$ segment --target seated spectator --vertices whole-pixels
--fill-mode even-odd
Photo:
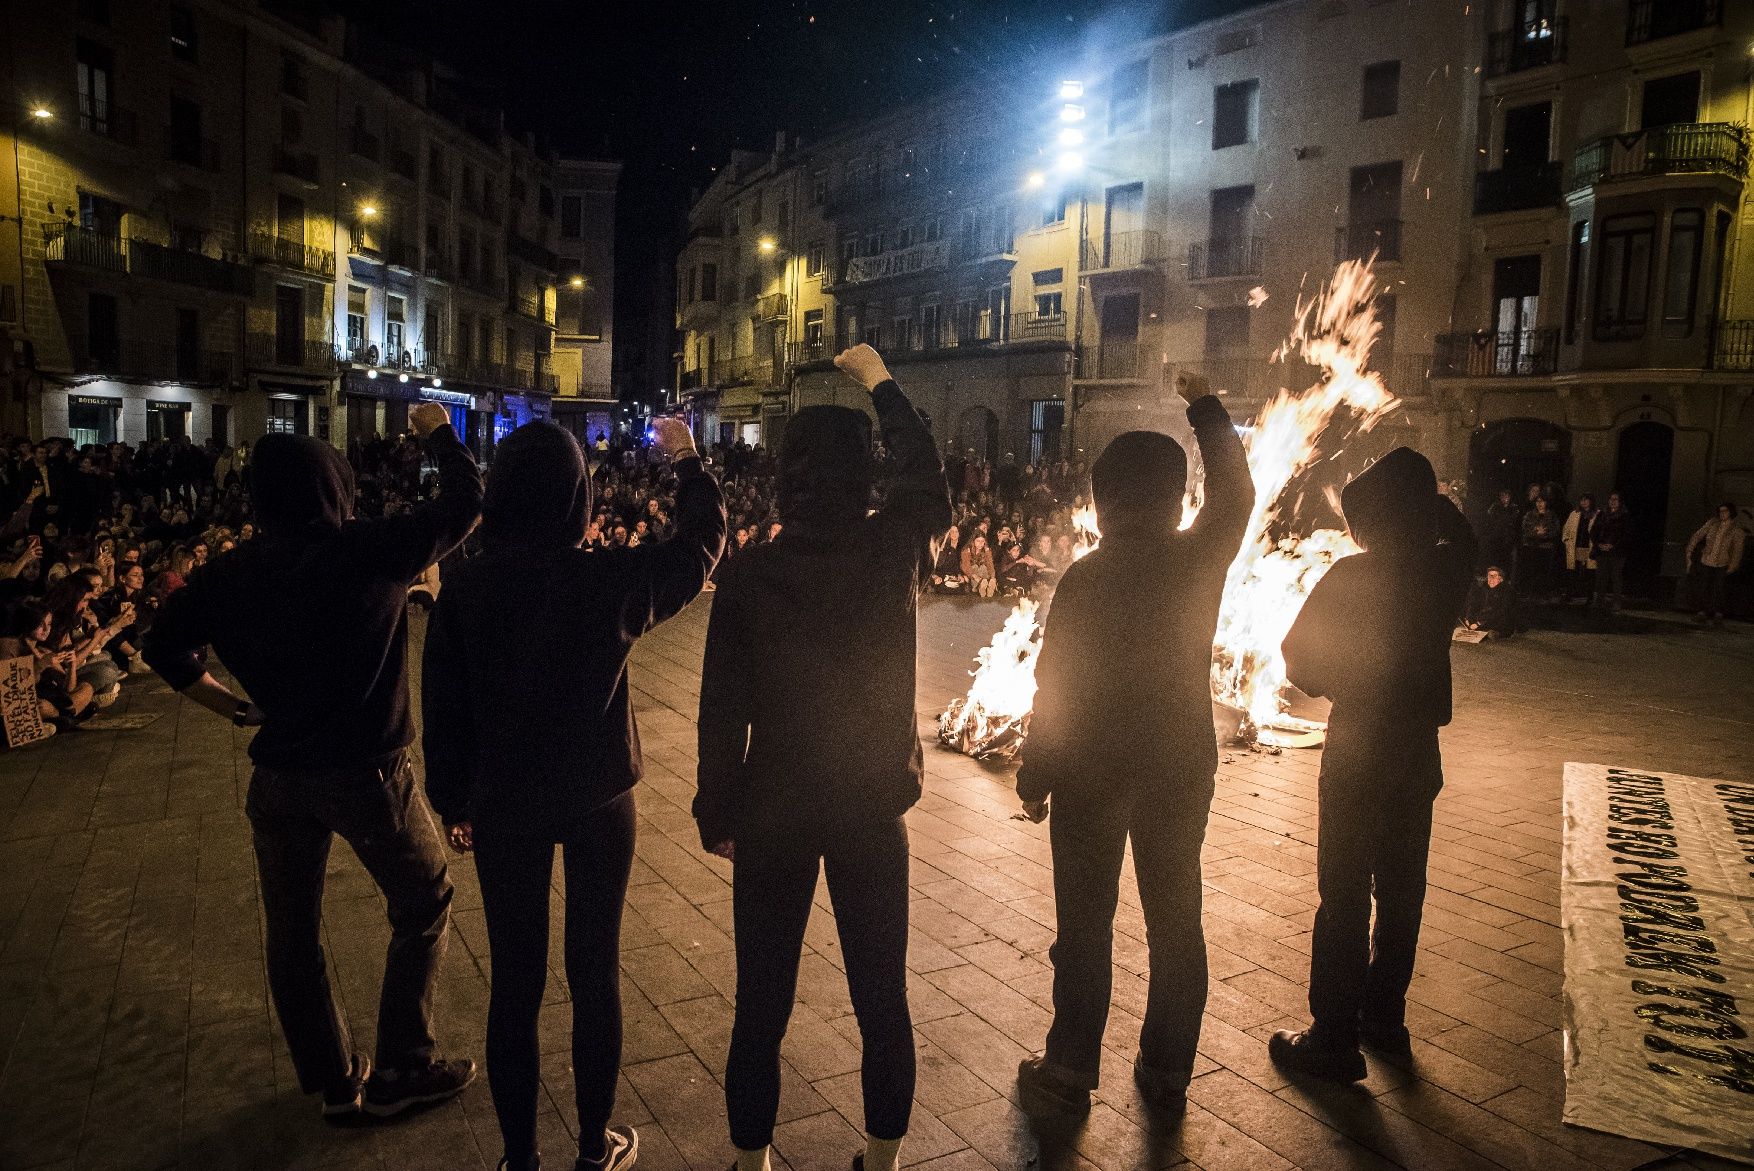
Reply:
[[[1464,606],[1463,624],[1468,630],[1483,631],[1489,637],[1507,637],[1517,630],[1516,593],[1499,566],[1492,566],[1487,569],[1484,582],[1474,584]]]
[[[967,580],[970,592],[981,598],[992,598],[997,590],[997,578],[992,553],[984,534],[977,531],[963,547],[960,558],[962,573]]]
[[[963,571],[960,544],[960,530],[955,524],[948,529],[937,558],[931,580],[934,589],[943,593],[962,593],[967,585],[967,578]]]

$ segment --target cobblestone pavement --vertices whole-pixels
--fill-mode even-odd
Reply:
[[[1313,894],[1316,752],[1231,753],[1222,766],[1204,854],[1211,993],[1187,1117],[1172,1131],[1151,1133],[1127,1073],[1146,988],[1144,930],[1135,892],[1125,890],[1117,928],[1115,998],[1099,1100],[1082,1134],[1043,1153],[1013,1103],[1016,1061],[1040,1045],[1047,1029],[1053,911],[1046,829],[1015,822],[1008,775],[929,748],[927,794],[913,814],[912,994],[920,1056],[918,1104],[904,1159],[932,1171],[996,1168],[1539,1168],[1698,1166],[1644,1145],[1560,1125],[1560,764],[1571,759],[1748,779],[1754,631],[1710,632],[1651,616],[1626,618],[1616,634],[1537,634],[1503,644],[1457,648],[1458,717],[1444,737],[1449,782],[1438,803],[1429,898],[1411,1014],[1417,1063],[1411,1075],[1376,1064],[1362,1089],[1314,1092],[1289,1085],[1266,1060],[1265,1036],[1304,1017]],[[241,808],[248,773],[244,735],[150,681],[133,680],[123,711],[161,717],[143,730],[76,733],[0,760],[0,1167],[491,1168],[501,1152],[486,1085],[407,1121],[351,1131],[326,1128],[296,1089],[266,994],[252,854]],[[627,1037],[618,1119],[641,1127],[643,1168],[721,1168],[729,1161],[719,1085],[732,1016],[729,866],[701,855],[691,820],[694,715],[707,600],[641,642],[632,671],[650,774],[639,793],[641,838],[623,944]],[[788,1041],[776,1166],[844,1169],[859,1145],[858,1043],[826,896],[819,892]],[[331,960],[357,1035],[369,1038],[387,930],[377,894],[348,850],[332,857],[326,926]],[[455,932],[440,991],[441,1036],[453,1052],[481,1055],[487,996],[485,935],[472,863],[457,862]],[[964,685],[967,661],[999,625],[1002,607],[932,601],[922,621],[921,711],[929,716]],[[555,969],[543,1014],[546,1149],[551,1167],[572,1162],[567,989]]]

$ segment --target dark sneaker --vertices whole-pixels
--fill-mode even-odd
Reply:
[[[1134,1077],[1136,1085],[1147,1107],[1154,1111],[1165,1114],[1179,1113],[1185,1110],[1187,1081],[1183,1078],[1177,1078],[1141,1062],[1134,1065]]]
[[[1368,1072],[1364,1058],[1357,1046],[1329,1041],[1313,1030],[1297,1032],[1281,1030],[1273,1035],[1268,1044],[1270,1058],[1275,1064],[1288,1072],[1341,1082],[1356,1082],[1364,1079]]]
[[[1084,1115],[1091,1109],[1090,1088],[1077,1082],[1071,1074],[1054,1065],[1044,1057],[1030,1057],[1019,1064],[1018,1079],[1021,1106],[1026,1113],[1044,1113],[1066,1115]]]
[[[369,1059],[357,1054],[353,1056],[349,1073],[344,1079],[323,1090],[322,1115],[333,1122],[359,1115],[361,1108],[362,1090],[371,1072],[371,1064]]]
[[[366,1082],[362,1097],[362,1107],[366,1112],[379,1117],[391,1116],[411,1107],[439,1102],[458,1094],[473,1081],[476,1075],[476,1064],[470,1059],[434,1060],[425,1067],[404,1071],[377,1070]]]
[[[633,1166],[637,1160],[639,1143],[638,1132],[631,1126],[610,1127],[605,1133],[605,1153],[601,1160],[589,1160],[580,1155],[575,1165],[575,1171],[622,1171]]]
[[[539,1152],[530,1156],[528,1160],[517,1166],[513,1166],[509,1156],[503,1157],[497,1165],[497,1171],[541,1171],[541,1158]]]
[[[1399,1064],[1410,1064],[1413,1058],[1409,1031],[1404,1025],[1360,1021],[1359,1038],[1361,1047]]]

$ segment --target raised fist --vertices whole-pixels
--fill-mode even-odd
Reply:
[[[834,359],[835,366],[860,383],[869,392],[881,384],[892,377],[880,355],[871,345],[860,343],[840,352]]]

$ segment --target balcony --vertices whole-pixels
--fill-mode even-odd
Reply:
[[[46,224],[44,230],[46,251],[45,261],[49,263],[63,263],[118,272],[127,272],[127,255],[121,237],[72,224]]]
[[[1217,352],[1192,361],[1169,362],[1165,371],[1166,379],[1178,373],[1205,380],[1214,394],[1253,400],[1267,399],[1289,380],[1283,366],[1269,362],[1266,357],[1244,352]],[[1173,385],[1165,388],[1173,393]]]
[[[834,339],[825,334],[816,340],[788,343],[785,352],[785,361],[788,367],[831,361],[837,351]]]
[[[529,319],[550,325],[555,323],[553,311],[548,307],[546,297],[539,291],[532,292],[514,292],[508,300],[508,307],[513,311]]]
[[[197,385],[223,385],[235,381],[239,375],[237,355],[229,350],[208,350],[165,343],[113,338],[93,344],[89,339],[69,338],[72,361],[80,373],[102,375],[119,380]]]
[[[111,100],[81,91],[77,95],[78,122],[81,130],[122,144],[132,145],[137,139],[137,122],[132,112],[119,106]]]
[[[1355,222],[1337,228],[1335,238],[1335,263],[1351,260],[1365,260],[1373,257],[1380,262],[1400,261],[1401,257],[1401,237],[1402,221],[1396,219]]]
[[[1715,330],[1711,355],[1711,367],[1715,370],[1738,372],[1754,372],[1754,320],[1733,320],[1718,323]]]
[[[1044,317],[1031,312],[1006,315],[982,313],[970,320],[959,322],[949,318],[942,319],[935,339],[921,331],[916,348],[925,351],[960,349],[976,349],[1032,342],[1064,343],[1067,339],[1067,323],[1064,314]]]
[[[1167,254],[1162,233],[1152,230],[1134,230],[1122,232],[1112,232],[1102,237],[1083,241],[1080,256],[1081,267],[1086,271],[1121,271],[1141,268],[1161,262]]]
[[[1440,334],[1435,340],[1432,371],[1436,377],[1526,377],[1548,375],[1555,371],[1558,343],[1558,329],[1547,328],[1510,331],[1477,330],[1471,333]]]
[[[1682,123],[1601,138],[1579,149],[1574,159],[1569,189],[1576,190],[1593,185],[1652,176],[1685,174],[1722,175],[1741,183],[1748,175],[1750,153],[1749,134],[1745,127],[1726,123]]]
[[[561,266],[559,257],[552,250],[542,243],[528,238],[515,230],[506,238],[506,254],[523,261],[548,273],[557,273]]]
[[[1520,23],[1511,28],[1491,33],[1489,37],[1485,70],[1488,77],[1499,77],[1566,61],[1568,45],[1568,23],[1565,17],[1535,19]]]
[[[1476,216],[1497,214],[1503,212],[1557,208],[1562,194],[1562,166],[1556,161],[1530,167],[1508,167],[1497,170],[1477,172],[1475,177],[1473,211]]]
[[[296,269],[319,276],[330,277],[334,275],[334,255],[332,251],[280,236],[272,232],[258,231],[251,234],[251,253],[257,260]]]
[[[1625,44],[1633,46],[1711,27],[1721,27],[1723,16],[1723,0],[1632,0],[1628,8]]]
[[[1141,381],[1157,376],[1159,363],[1154,363],[1155,354],[1137,342],[1114,342],[1087,347],[1081,352],[1077,377],[1083,381]]]
[[[679,379],[679,390],[686,391],[699,389],[705,385],[706,371],[699,368],[682,370]]]
[[[218,145],[214,140],[180,131],[173,127],[166,127],[167,154],[171,161],[207,172],[218,172],[222,165],[222,157]]]
[[[273,155],[273,170],[277,173],[294,177],[311,186],[320,184],[320,165],[317,155],[312,151],[276,144]]]
[[[770,293],[758,298],[756,304],[756,317],[762,320],[784,320],[788,314],[788,299],[786,293]]]
[[[255,273],[241,264],[208,256],[196,251],[169,247],[138,239],[128,241],[129,268],[136,275],[204,288],[221,293],[247,295],[253,294],[255,287]]]
[[[250,333],[247,348],[250,365],[257,367],[270,367],[309,373],[328,374],[335,370],[336,358],[333,346],[326,340],[308,339],[301,336],[270,333]]]
[[[1228,236],[1190,244],[1188,256],[1188,280],[1195,281],[1225,278],[1258,277],[1262,270],[1262,243],[1258,236]]]

